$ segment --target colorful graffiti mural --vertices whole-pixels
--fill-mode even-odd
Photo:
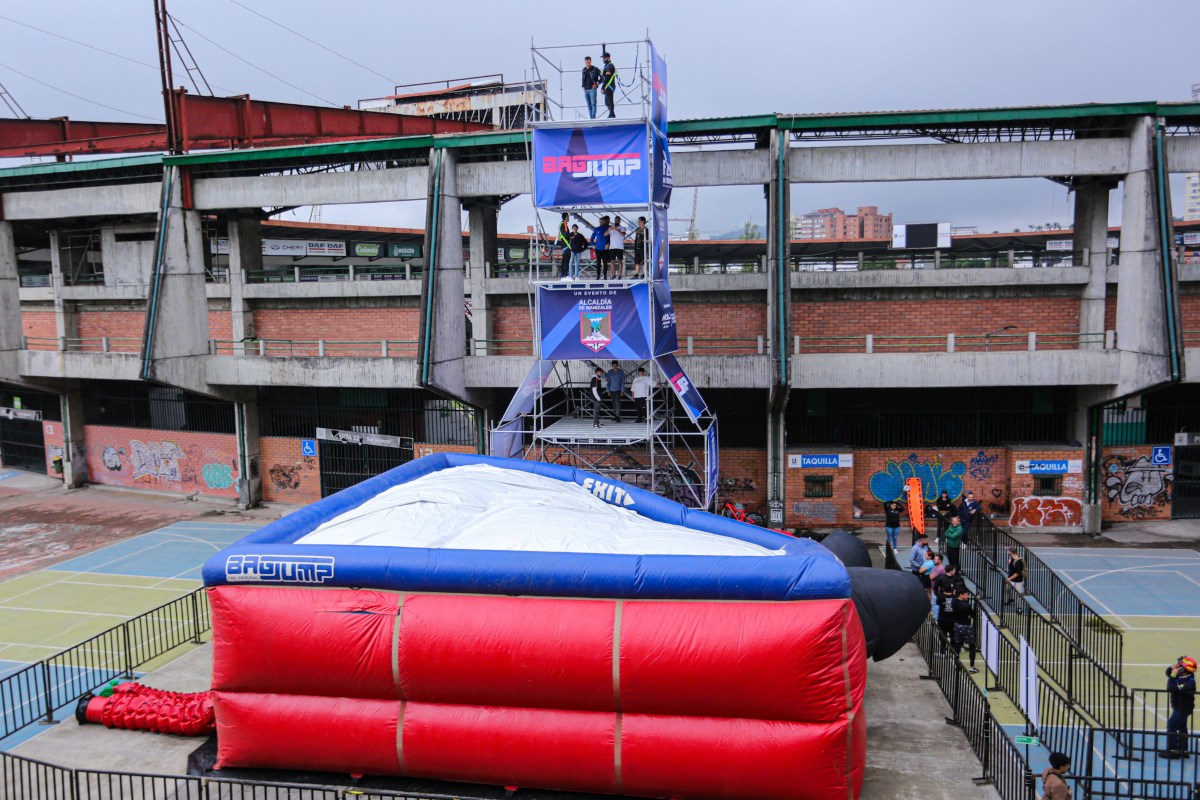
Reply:
[[[1154,464],[1148,455],[1129,456],[1114,454],[1103,458],[1104,493],[1110,508],[1123,517],[1131,519],[1145,519],[1169,516],[1172,492],[1173,474],[1171,465]]]
[[[1011,527],[1077,526],[1082,524],[1082,503],[1078,498],[1032,496],[1013,498],[1009,523]]]
[[[175,442],[166,440],[146,442],[130,440],[130,456],[134,479],[149,477],[156,480],[181,481],[180,462],[186,456]]]
[[[147,488],[162,491],[203,494],[209,496],[236,497],[241,476],[238,466],[236,440],[232,435],[189,432],[171,432],[143,429],[88,425],[84,427],[84,449],[89,478],[92,482],[131,488]]]
[[[232,465],[219,463],[210,463],[204,465],[202,469],[202,476],[205,483],[210,489],[224,489],[232,486],[234,481]]]
[[[945,490],[952,500],[957,500],[963,493],[967,466],[961,461],[954,462],[946,469],[939,460],[919,461],[916,454],[910,454],[907,460],[886,462],[884,470],[873,473],[868,484],[873,497],[881,503],[903,499],[905,481],[910,478],[920,478],[925,502],[932,502]]]
[[[968,473],[971,478],[977,481],[983,481],[990,478],[992,468],[1000,459],[1000,453],[991,454],[981,450],[969,460],[969,469]]]

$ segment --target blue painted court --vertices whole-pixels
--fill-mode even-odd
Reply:
[[[202,565],[210,556],[258,528],[261,524],[190,521],[179,522],[36,572],[21,575],[0,584],[0,712],[5,720],[26,721],[33,712],[35,698],[44,694],[46,676],[38,669],[21,678],[4,681],[29,665],[198,588]],[[48,679],[71,695],[82,687],[103,685],[113,674],[65,666],[52,668]],[[0,750],[10,750],[47,729],[36,723],[0,741]],[[60,720],[74,713],[73,705],[54,714]]]
[[[1103,614],[1119,618],[1127,616],[1192,617],[1200,614],[1200,553],[1192,550],[1172,549],[1095,549],[1037,548],[1037,554],[1077,592],[1081,598]]]

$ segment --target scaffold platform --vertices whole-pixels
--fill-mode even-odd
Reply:
[[[665,429],[666,420],[660,417],[640,423],[635,420],[617,422],[611,419],[602,422],[602,427],[595,428],[590,416],[577,418],[567,417],[533,433],[533,440],[548,444],[583,446],[592,445],[632,445],[646,442]]]

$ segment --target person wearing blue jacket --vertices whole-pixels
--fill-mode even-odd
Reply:
[[[608,256],[607,252],[608,240],[609,218],[605,216],[601,216],[599,225],[593,231],[589,242],[596,254],[597,278],[601,280],[606,279]]]

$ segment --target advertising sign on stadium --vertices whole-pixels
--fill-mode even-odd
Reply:
[[[1200,233],[1194,232],[1190,233],[1185,233],[1181,235],[1182,240],[1181,243],[1188,246],[1200,245]]]
[[[310,256],[319,256],[342,257],[346,256],[346,242],[342,241],[308,241],[306,245],[307,250],[306,254]]]
[[[403,258],[407,259],[420,258],[422,254],[422,245],[419,243],[402,243],[390,242],[387,247],[387,256],[390,258]]]
[[[1072,239],[1060,239],[1056,240],[1047,240],[1045,247],[1045,251],[1069,251],[1073,250],[1074,244]]]
[[[841,454],[788,454],[788,467],[804,469],[827,468],[839,469],[853,467],[853,454],[845,453]]]
[[[354,256],[376,258],[380,256],[382,248],[381,243],[364,243],[360,242],[354,245]]]
[[[297,240],[262,239],[262,254],[269,256],[300,257],[308,255],[308,242]]]
[[[647,173],[649,158],[648,128],[643,123],[586,127],[538,128],[533,131],[533,157],[535,205],[540,208],[560,208],[598,206],[614,207],[645,206],[649,204],[650,179]]]

